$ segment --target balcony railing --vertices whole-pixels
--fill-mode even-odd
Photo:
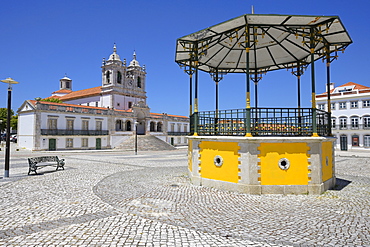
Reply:
[[[249,109],[223,110],[217,112],[213,111],[199,112],[192,115],[190,119],[191,123],[191,135],[196,131],[198,135],[216,135],[239,136],[243,136],[247,134],[248,120],[247,115],[250,114],[250,131],[253,136],[312,136],[314,128],[312,123],[314,118],[316,121],[316,131],[319,136],[328,136],[331,134],[330,121],[330,113],[321,110],[309,108],[251,108]]]
[[[110,131],[106,130],[76,130],[54,129],[41,129],[41,135],[54,135],[59,136],[72,135],[76,135],[93,136],[108,135]]]
[[[341,130],[370,130],[370,124],[341,124],[337,125],[332,125],[332,129]]]
[[[167,132],[167,135],[170,136],[186,136],[190,134],[190,132]]]

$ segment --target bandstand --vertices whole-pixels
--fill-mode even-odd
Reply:
[[[252,194],[319,194],[335,185],[334,139],[331,135],[331,116],[330,107],[327,112],[315,108],[315,61],[321,59],[326,62],[327,101],[330,106],[330,64],[352,41],[339,18],[335,16],[308,16],[247,14],[177,39],[176,61],[189,76],[191,132],[189,138],[188,161],[189,174],[193,184]],[[266,72],[282,69],[290,70],[297,80],[297,108],[267,108],[258,106],[258,83]],[[219,110],[218,105],[218,85],[225,75],[231,73],[242,73],[246,75],[245,84],[246,97],[245,108],[230,110]],[[214,111],[199,111],[198,100],[199,71],[209,73],[214,81],[216,89],[215,96],[216,102]],[[311,74],[311,108],[301,108],[301,76],[309,65]],[[254,106],[251,106],[251,87],[254,83]]]

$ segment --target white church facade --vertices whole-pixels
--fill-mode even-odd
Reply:
[[[72,80],[66,76],[60,80],[60,89],[52,93],[51,98],[57,98],[64,103],[58,103],[36,100],[26,100],[18,110],[18,147],[33,150],[93,149],[110,149],[119,147],[124,141],[136,134],[141,135],[152,135],[175,146],[187,144],[187,135],[189,131],[189,117],[161,113],[152,113],[146,103],[146,71],[145,66],[140,66],[135,53],[131,62],[127,65],[126,60],[122,61],[116,51],[116,45],[108,60],[103,60],[102,71],[102,86],[76,91],[72,91]]]

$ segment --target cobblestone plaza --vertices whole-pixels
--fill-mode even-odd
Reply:
[[[0,178],[0,194],[1,198],[0,217],[0,246],[6,246],[370,246],[370,152],[336,152],[336,165],[337,187],[320,195],[250,195],[224,191],[192,185],[187,178],[187,153],[185,149],[180,150],[157,152],[139,152],[138,156],[130,152],[105,151],[83,152],[48,152],[12,151],[11,157],[10,178]],[[56,171],[51,166],[39,170],[39,175],[27,176],[28,169],[27,158],[44,155],[56,155],[66,160],[65,170]],[[0,170],[4,169],[4,149],[0,153]]]

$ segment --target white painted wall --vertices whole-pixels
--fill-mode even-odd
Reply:
[[[30,113],[26,113],[19,115],[18,124],[18,131],[17,136],[18,140],[17,141],[18,145],[20,148],[33,149],[34,143],[34,132],[35,114],[34,112],[28,112]]]

